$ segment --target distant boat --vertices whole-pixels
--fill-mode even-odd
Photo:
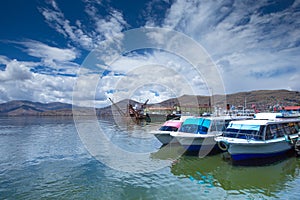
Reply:
[[[138,123],[139,122],[144,120],[147,122],[151,122],[151,119],[148,113],[144,112],[144,111],[149,100],[149,99],[143,104],[138,104],[134,107],[130,104],[127,105],[126,112],[124,112],[122,108],[121,108],[115,103],[114,102],[111,98],[108,98],[111,102],[114,107],[116,108],[116,110],[120,115],[123,119],[125,119],[129,117],[134,120],[134,121]]]
[[[178,141],[172,136],[171,135],[172,132],[178,131],[178,130],[181,126],[183,122],[189,116],[182,116],[175,119],[169,120],[164,123],[157,131],[153,131],[150,133],[153,133],[156,138],[164,145],[171,143],[178,143]]]
[[[259,113],[255,115],[254,120],[248,120],[234,121],[230,122],[227,128],[223,133],[222,136],[216,138],[219,147],[224,150],[228,152],[233,162],[235,163],[249,160],[264,159],[283,155],[294,147],[293,143],[297,140],[300,126],[300,118],[283,118],[282,113]]]
[[[196,151],[203,150],[204,155],[214,149],[217,148],[216,143],[214,139],[216,136],[220,136],[225,129],[229,122],[233,120],[244,119],[249,119],[252,117],[246,116],[220,116],[218,117],[198,117],[190,118],[186,119],[180,128],[178,132],[171,133],[171,136],[175,137],[181,145],[185,147],[186,150],[191,151]]]

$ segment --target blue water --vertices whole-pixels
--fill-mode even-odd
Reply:
[[[2,117],[0,121],[0,199],[137,199],[252,199],[299,199],[298,192],[300,185],[300,176],[299,172],[300,160],[294,157],[264,167],[248,167],[234,166],[223,160],[221,154],[199,158],[195,156],[181,156],[177,159],[177,155],[182,149],[178,145],[160,150],[160,143],[148,132],[157,128],[160,124],[146,124],[138,125],[125,123],[123,128],[110,121],[101,120],[97,121],[113,143],[128,151],[143,152],[147,157],[145,165],[150,165],[160,160],[166,161],[165,166],[139,173],[128,172],[112,168],[98,158],[93,157],[86,148],[79,136],[72,118],[60,117],[14,117],[10,118]],[[140,163],[128,163],[134,170]],[[107,152],[113,158],[118,157],[112,152]],[[118,160],[118,162],[129,162],[126,158]]]

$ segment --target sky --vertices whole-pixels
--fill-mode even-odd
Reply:
[[[71,1],[61,0],[2,0],[0,9],[0,103],[15,100],[27,100],[44,103],[53,102],[73,103],[75,95],[77,104],[86,105],[92,100],[98,108],[110,104],[108,97],[117,101],[127,97],[142,102],[150,98],[149,103],[155,103],[186,94],[208,95],[221,92],[212,89],[215,83],[208,73],[213,68],[217,83],[222,87],[224,94],[229,94],[244,91],[282,89],[300,91],[300,69],[299,65],[300,45],[300,0],[263,0],[259,1],[219,0],[129,0],[125,1],[109,0],[75,0]],[[118,46],[120,41],[128,36],[136,34],[130,42],[140,44],[130,52],[119,52],[118,57],[114,57],[112,52],[106,51],[112,46]],[[153,28],[159,31],[155,34],[151,33],[151,37],[157,44],[162,43],[165,45],[147,49],[148,39],[139,42],[144,35],[143,30]],[[189,59],[199,55],[208,68],[196,66]],[[170,31],[175,38],[160,35],[166,30]],[[92,54],[100,49],[101,55]],[[187,44],[196,48],[186,48]],[[182,45],[177,48],[176,43]],[[175,36],[181,39],[176,41]]]

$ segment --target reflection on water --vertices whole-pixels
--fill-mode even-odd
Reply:
[[[300,158],[291,158],[268,166],[258,167],[250,167],[234,166],[223,160],[221,154],[201,158],[183,155],[184,149],[178,145],[173,145],[161,147],[160,142],[148,132],[158,128],[160,124],[144,124],[138,125],[126,122],[117,124],[110,121],[100,120],[99,124],[112,143],[127,151],[136,152],[146,152],[148,162],[143,165],[150,165],[158,161],[169,163],[166,167],[142,173],[130,173],[110,168],[90,155],[80,139],[72,118],[64,117],[21,117],[9,118],[1,117],[0,122],[0,193],[1,199],[124,199],[233,199],[271,199],[275,198],[288,199],[297,199],[300,182],[299,168]],[[142,163],[129,163],[133,170]],[[88,119],[82,119],[82,123],[89,123]],[[109,152],[112,157],[116,157],[113,152]],[[119,162],[126,162],[126,159],[120,159]]]
[[[174,162],[171,168],[171,171],[174,175],[196,181],[200,184],[204,184],[210,187],[220,187],[231,192],[237,192],[242,194],[249,193],[260,193],[267,196],[277,196],[276,194],[284,189],[287,189],[286,183],[292,181],[299,176],[299,169],[300,163],[297,158],[290,158],[272,165],[260,167],[250,167],[234,166],[227,162],[223,161],[221,155],[216,155],[214,156],[208,156],[204,158],[199,158],[191,156],[183,156]]]

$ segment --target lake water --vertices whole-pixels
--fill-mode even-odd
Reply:
[[[32,117],[14,117],[10,118],[2,117],[0,121],[0,199],[112,199],[246,199],[299,199],[300,175],[299,171],[300,163],[300,158],[292,157],[268,166],[258,167],[251,167],[233,166],[222,158],[221,154],[199,158],[195,156],[180,155],[182,150],[179,146],[174,146],[160,149],[160,143],[148,132],[158,128],[159,124],[147,124],[137,125],[132,123],[116,124],[110,121],[101,120],[97,122],[111,143],[120,147],[123,157],[115,152],[109,152],[110,148],[105,145],[99,154],[92,156],[90,152],[90,147],[77,131],[80,123],[85,124],[90,120],[77,121],[76,127],[72,118],[58,117],[44,118]],[[97,138],[92,138],[93,145],[97,146]],[[141,162],[134,161],[135,155]],[[147,170],[141,171],[143,165]],[[81,130],[86,129],[83,125]]]

